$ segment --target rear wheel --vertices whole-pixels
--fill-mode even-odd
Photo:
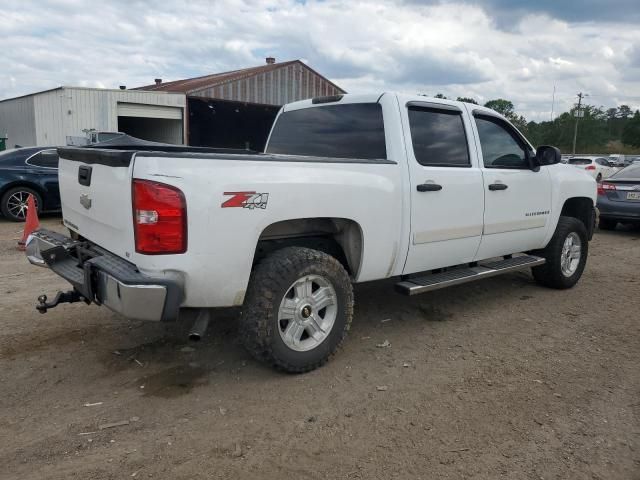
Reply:
[[[338,349],[350,327],[353,313],[353,294],[351,282],[345,269],[334,257],[322,252],[306,248],[289,247],[277,251],[265,258],[253,271],[245,300],[240,323],[240,334],[244,345],[255,358],[281,370],[298,373],[312,370],[324,364]]]
[[[20,186],[9,189],[2,197],[0,207],[0,208],[4,217],[12,221],[19,222],[23,222],[25,221],[28,208],[27,204],[29,195],[33,195],[37,211],[40,211],[42,203],[40,195],[32,189],[27,187]]]
[[[607,218],[600,217],[598,225],[600,230],[614,230],[616,227],[618,222],[615,220]]]
[[[576,218],[561,216],[553,236],[546,248],[537,253],[546,259],[546,264],[532,268],[533,276],[538,283],[545,286],[558,289],[565,289],[573,287],[580,278],[585,268],[588,252],[588,237],[585,225]]]

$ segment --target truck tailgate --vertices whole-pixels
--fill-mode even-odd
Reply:
[[[134,248],[134,239],[132,219],[131,186],[131,175],[134,152],[98,149],[60,148],[59,177],[61,199],[64,222],[67,227],[108,250],[123,257],[128,257]]]

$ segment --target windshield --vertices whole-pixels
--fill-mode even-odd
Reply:
[[[588,165],[592,163],[592,159],[578,158],[573,158],[569,159],[568,163],[572,165]]]

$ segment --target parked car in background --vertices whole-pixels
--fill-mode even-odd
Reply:
[[[28,194],[33,194],[38,213],[60,210],[60,199],[58,181],[58,155],[55,147],[29,147],[9,150],[0,153],[0,210],[3,216],[9,220],[18,222],[26,220]]]
[[[622,167],[626,166],[627,159],[623,156],[609,156],[608,160],[613,166],[618,167]],[[630,157],[628,158],[632,158],[634,157]]]
[[[599,227],[604,230],[614,230],[618,223],[636,223],[640,224],[640,162],[636,162],[624,168],[598,186],[598,191],[597,206],[600,212]]]
[[[625,166],[626,158],[627,157],[623,154],[609,154],[608,159],[614,166],[623,167]]]
[[[603,157],[589,157],[584,156],[580,157],[573,157],[568,160],[568,164],[585,170],[599,182],[603,179],[607,178],[614,174],[617,170],[615,166],[607,159]]]

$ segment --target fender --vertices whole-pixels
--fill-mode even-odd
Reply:
[[[571,198],[589,198],[595,207],[597,196],[597,184],[593,177],[586,173],[574,167],[563,164],[549,165],[541,168],[550,168],[552,202],[551,203],[552,207],[550,219],[544,241],[544,247],[548,244],[554,233],[564,205]]]

